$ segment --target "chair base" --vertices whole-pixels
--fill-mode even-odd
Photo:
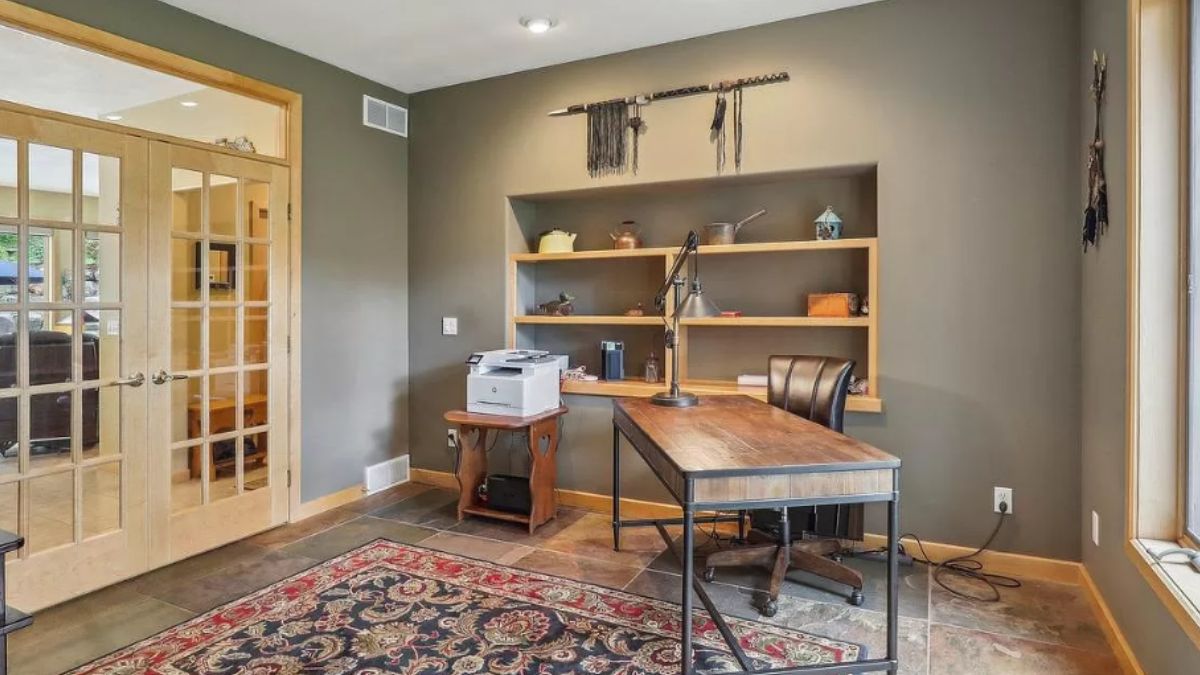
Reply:
[[[793,543],[788,547],[772,544],[756,545],[714,552],[707,557],[704,577],[706,581],[714,581],[716,568],[753,566],[771,569],[771,575],[766,600],[760,610],[767,617],[775,615],[779,593],[786,575],[791,569],[800,570],[849,586],[852,591],[847,601],[856,606],[863,604],[863,579],[862,574],[827,557],[838,553],[842,548],[837,540],[807,540]]]

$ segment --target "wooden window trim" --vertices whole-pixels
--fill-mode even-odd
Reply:
[[[1189,198],[1189,0],[1130,0],[1128,9],[1129,123],[1128,203],[1127,490],[1126,553],[1152,590],[1196,645],[1200,647],[1200,575],[1183,565],[1163,565],[1151,553],[1184,542],[1184,471],[1187,395],[1186,362],[1186,288]]]

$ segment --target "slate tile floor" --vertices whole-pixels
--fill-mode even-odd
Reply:
[[[682,590],[676,562],[653,529],[631,530],[623,539],[623,552],[612,552],[607,516],[567,509],[532,535],[518,526],[475,518],[457,524],[454,514],[454,493],[410,484],[161,569],[37,614],[33,627],[14,635],[10,643],[10,672],[16,675],[48,675],[69,669],[379,537],[572,578],[678,602]],[[1022,589],[1004,590],[999,604],[962,601],[932,582],[927,567],[902,568],[900,641],[903,673],[938,675],[1104,674],[1120,672],[1082,589],[1068,585],[1028,580]],[[867,644],[872,656],[884,653],[883,564],[854,559],[867,578],[866,605],[852,608],[832,586],[827,590],[791,583],[785,584],[778,614],[771,621],[825,636]],[[728,614],[758,619],[750,601],[765,581],[765,575],[732,569],[719,571],[709,593]],[[713,547],[702,532],[697,534],[704,553]]]

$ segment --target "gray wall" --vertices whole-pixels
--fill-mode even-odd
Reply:
[[[1136,570],[1125,552],[1126,454],[1127,242],[1128,117],[1127,0],[1083,0],[1080,84],[1090,83],[1092,49],[1107,52],[1109,59],[1109,96],[1106,107],[1106,161],[1111,217],[1110,229],[1098,248],[1083,255],[1082,274],[1082,505],[1080,538],[1084,564],[1099,587],[1147,674],[1195,673],[1197,660],[1196,648]],[[1090,104],[1082,113],[1082,149],[1091,139],[1093,117]],[[1091,514],[1094,509],[1101,517],[1100,547],[1091,543]],[[1089,100],[1083,88],[1080,99]],[[1084,195],[1085,181],[1078,190]]]
[[[407,452],[407,342],[407,141],[361,126],[361,97],[365,93],[404,105],[405,95],[308,57],[152,0],[21,0],[29,6],[299,92],[303,97],[303,210],[302,286],[303,300],[302,352],[303,402],[301,413],[303,453],[302,499],[309,500],[362,482],[362,467]]]
[[[707,97],[666,102],[649,107],[639,175],[595,181],[585,175],[583,118],[547,118],[544,112],[567,104],[760,72],[790,70],[793,82],[746,92],[747,173],[877,162],[881,275],[881,389],[886,415],[850,415],[848,432],[903,457],[903,525],[932,540],[969,545],[980,544],[992,526],[991,487],[1014,487],[1016,514],[997,542],[998,548],[1068,559],[1079,559],[1080,274],[1077,235],[1079,191],[1078,2],[1036,0],[893,0],[881,3],[413,95],[414,135],[411,159],[410,320],[412,385],[412,455],[415,466],[450,471],[441,413],[464,403],[466,353],[504,345],[506,248],[521,238],[506,228],[506,196],[629,182],[696,178],[713,174],[713,155],[706,129],[713,102]],[[572,397],[559,481],[562,488],[594,487],[595,477],[608,475],[609,400]],[[655,499],[663,493],[645,472],[630,478],[632,496]],[[450,338],[439,335],[440,316],[459,316],[460,335]]]

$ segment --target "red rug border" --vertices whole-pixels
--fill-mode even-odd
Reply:
[[[494,567],[510,569],[549,581],[559,581],[602,589],[606,594],[617,595],[666,608],[682,609],[679,603],[554,574],[519,568],[472,556],[435,549],[416,543],[401,542],[381,536],[331,558],[317,562],[286,577],[158,631],[134,643],[120,647],[64,672],[63,675],[85,675],[95,671],[90,669],[123,653],[136,653],[140,648],[162,640],[164,635],[205,620],[233,606],[250,601],[274,590],[278,587],[290,583],[320,567],[339,562],[382,544],[421,549],[433,553],[457,558]],[[859,648],[856,661],[867,659],[868,647],[864,644],[848,640],[831,638],[802,630],[756,620],[737,617],[731,617],[726,620],[732,624],[744,624],[767,629],[763,631],[779,637],[787,637],[795,633]],[[708,640],[694,636],[694,643],[701,643],[727,650],[728,646],[720,639]],[[694,611],[707,614],[702,606],[698,606]]]

